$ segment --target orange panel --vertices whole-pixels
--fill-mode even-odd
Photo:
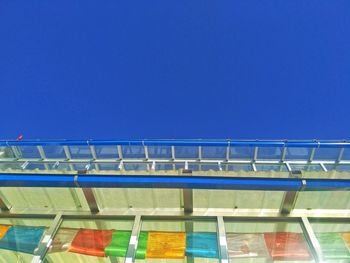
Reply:
[[[73,241],[69,250],[71,252],[83,254],[104,257],[106,253],[104,252],[105,248],[109,245],[112,239],[112,230],[97,230],[81,229],[76,235]]]
[[[185,254],[186,244],[186,234],[183,232],[149,232],[148,240],[148,244],[146,254],[146,258],[158,258],[177,259],[184,258]]]
[[[0,225],[0,239],[3,238],[6,233],[10,227],[10,225]]]

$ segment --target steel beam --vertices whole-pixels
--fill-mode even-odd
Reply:
[[[312,253],[317,263],[318,262],[324,262],[323,259],[323,258],[320,245],[317,239],[310,223],[307,217],[302,217],[301,220],[301,226],[303,230],[305,237],[308,243]]]
[[[63,220],[62,216],[62,212],[57,214],[47,232],[41,241],[37,250],[31,262],[34,263],[39,263],[43,262],[46,255],[49,250],[53,240]]]
[[[135,262],[136,252],[138,244],[138,241],[141,229],[141,217],[142,216],[139,215],[135,216],[134,222],[128,247],[125,259],[125,263],[131,263]]]
[[[228,253],[227,243],[225,227],[223,218],[222,216],[218,216],[217,219],[217,225],[218,245],[219,257],[220,263],[227,263],[229,262]]]
[[[283,214],[289,214],[295,206],[297,199],[298,195],[298,191],[287,191],[286,193],[285,191],[281,204],[280,209],[280,213]],[[302,175],[301,171],[292,171],[289,173],[289,177],[292,178],[301,178],[302,176]],[[305,181],[302,180],[301,182],[302,182],[304,187],[306,186]]]

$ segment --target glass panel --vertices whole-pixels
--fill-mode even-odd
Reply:
[[[202,159],[226,159],[226,147],[202,147]]]
[[[321,171],[323,170],[321,166],[319,165],[299,165],[291,164],[290,166],[293,172],[294,171],[298,171],[296,170],[303,171]]]
[[[171,146],[148,146],[148,152],[149,158],[158,159],[171,159],[172,157]]]
[[[89,210],[87,203],[82,192],[82,189],[78,188],[53,188],[49,187],[45,188],[41,187],[2,187],[0,191],[6,198],[11,205],[13,209],[28,209],[32,208],[39,209],[43,209],[43,211],[47,211],[49,209],[55,209],[74,210]]]
[[[131,234],[133,220],[80,220],[64,220],[53,241],[53,244],[50,248],[49,252],[46,257],[50,262],[110,262],[109,258],[106,256],[117,257],[118,261],[123,263]]]
[[[219,170],[219,165],[217,164],[205,164],[201,165],[201,170],[204,171],[211,171],[209,170],[215,171],[219,171],[220,169]]]
[[[146,158],[145,156],[144,147],[142,146],[134,146],[130,145],[132,146],[122,146],[122,147],[123,158],[138,158],[138,159],[142,158]]]
[[[284,148],[276,147],[259,147],[258,150],[257,160],[280,160],[282,156],[282,149]]]
[[[341,160],[350,160],[350,148],[345,148],[342,156]]]
[[[239,208],[246,209],[250,208],[255,209],[277,209],[281,206],[282,199],[284,192],[280,191],[261,191],[237,190],[233,191],[229,190],[210,190],[194,189],[193,191],[194,207],[199,208],[224,208],[235,209]]]
[[[180,198],[181,190],[177,189],[160,189],[144,188],[146,189],[138,188],[122,188],[118,189],[108,188],[95,188],[96,196],[98,204],[101,208],[116,209],[142,209],[153,208],[157,209],[164,208],[175,208],[179,209],[181,202]]]
[[[253,159],[254,151],[255,147],[243,147],[245,146],[240,147],[236,146],[237,147],[231,147],[230,150],[230,159],[249,159],[249,160]]]
[[[10,147],[0,147],[0,158],[15,158],[15,156]]]
[[[70,146],[69,148],[70,150],[72,160],[73,159],[92,159],[92,155],[89,146]]]
[[[174,166],[173,164],[163,163],[156,163],[155,170],[171,170],[175,169],[173,168]]]
[[[46,169],[47,166],[47,169],[49,169],[49,165],[48,165],[45,167],[46,166],[42,163],[31,163],[31,162],[23,169],[29,170],[33,170],[37,169],[42,170]]]
[[[252,165],[250,164],[226,164],[228,165],[223,165],[223,169],[229,171],[253,171]]]
[[[41,158],[41,157],[38,150],[36,146],[21,146],[17,148],[20,150],[21,154],[21,158]]]
[[[338,157],[341,149],[339,148],[319,148],[315,150],[315,154],[313,159],[316,160],[337,160]]]
[[[144,163],[124,163],[123,166],[125,170],[148,170],[148,164]]]
[[[97,164],[94,164],[98,166],[99,170],[119,170],[119,165],[121,164],[117,163],[101,163]]]
[[[229,221],[225,220],[225,226],[229,257],[230,257],[232,261],[238,261],[243,263],[250,262],[253,258],[255,262],[264,262],[268,261],[285,262],[315,262],[309,248],[302,231],[301,227],[298,223],[288,222],[255,222]]]
[[[286,159],[289,160],[308,160],[310,156],[312,148],[306,148],[288,147],[286,153]]]
[[[325,165],[328,171],[337,170],[335,171],[340,171],[349,172],[350,170],[350,164],[348,165]]]
[[[54,145],[50,145],[46,146],[43,146],[43,149],[45,153],[46,157],[46,158],[61,159],[66,159],[66,157],[63,146],[57,146],[59,145],[52,146]]]
[[[111,145],[96,145],[95,148],[96,155],[98,159],[119,159],[119,155],[118,153],[117,146]]]
[[[281,171],[285,172],[288,171],[286,165],[282,164],[283,165],[275,164],[277,165],[263,164],[257,164],[255,165],[258,172],[259,171]]]
[[[295,208],[298,209],[306,209],[310,210],[313,209],[350,209],[350,191],[314,191],[312,192],[299,192]]]
[[[200,149],[196,146],[192,146],[186,147],[182,146],[179,146],[175,147],[175,158],[180,159],[198,159],[199,157],[198,149]]]
[[[24,162],[1,162],[0,164],[0,168],[1,170],[10,169],[22,169],[22,166]]]
[[[142,222],[141,232],[147,239],[144,256],[140,253],[135,262],[147,262],[162,263],[160,262],[182,263],[186,262],[186,257],[191,258],[196,262],[206,262],[210,263],[215,262],[219,262],[218,257],[219,256],[217,242],[217,229],[215,221],[147,221]]]
[[[35,251],[36,251],[42,238],[50,225],[52,221],[43,219],[8,219],[2,218],[0,221],[0,262],[31,262]]]
[[[327,262],[350,262],[350,255],[349,251],[350,245],[350,224],[332,222],[334,223],[322,223],[315,220],[310,219],[311,224],[317,238],[319,242],[324,260],[327,260]]]

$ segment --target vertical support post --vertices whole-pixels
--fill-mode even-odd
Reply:
[[[183,195],[184,207],[184,211],[186,214],[191,213],[193,213],[193,190],[191,189],[183,189]]]
[[[99,212],[99,208],[97,202],[94,192],[92,188],[82,188],[83,193],[88,204],[89,208],[91,212],[91,213],[95,214]]]
[[[227,241],[223,217],[222,216],[218,216],[217,219],[217,226],[218,232],[217,231],[218,238],[218,242],[219,256],[220,260],[219,258],[220,263],[229,263],[228,256]]]
[[[185,223],[185,232],[188,233],[193,233],[194,229],[194,224],[192,220],[186,220]],[[194,257],[190,256],[186,256],[186,262],[189,263],[194,263]]]
[[[0,191],[0,212],[9,212],[12,207],[10,203]]]
[[[281,204],[280,209],[280,213],[284,215],[289,214],[295,206],[298,195],[298,191],[287,191],[286,193],[285,191]],[[290,171],[289,173],[289,177],[292,178],[301,178],[302,176],[302,175],[301,171]]]
[[[310,223],[307,217],[301,217],[301,226],[304,233],[304,235],[310,247],[312,253],[316,262],[323,262],[323,258],[320,245],[317,239]]]
[[[134,263],[135,261],[136,252],[138,243],[138,241],[141,229],[141,217],[140,215],[136,215],[134,221],[133,227],[127,251],[125,261],[125,263]]]
[[[34,263],[41,263],[43,262],[46,255],[49,250],[51,244],[63,220],[62,216],[62,212],[61,212],[56,215],[56,216],[47,232],[41,241],[37,250],[31,262]]]

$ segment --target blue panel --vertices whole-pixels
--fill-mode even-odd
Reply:
[[[236,160],[238,159],[242,159],[249,160],[253,159],[254,153],[254,151],[255,147],[246,147],[240,146],[242,147],[230,147],[230,159]]]
[[[16,175],[10,174],[12,175],[0,174],[0,187],[75,187],[74,179],[74,175],[64,175],[60,176],[47,174],[43,175],[31,175],[33,174]]]
[[[350,148],[346,148],[346,150],[345,148],[342,156],[342,160],[350,160]]]
[[[202,147],[202,159],[226,159],[226,151],[227,147],[210,147],[204,146],[206,147]]]
[[[171,146],[148,146],[148,152],[149,158],[154,159],[171,159],[172,157]]]
[[[197,146],[192,146],[186,147],[180,146],[176,146],[175,149],[175,158],[178,159],[198,159],[199,157],[199,150]]]
[[[217,235],[214,233],[186,233],[186,256],[191,257],[217,258],[218,258],[218,252]]]
[[[144,148],[144,146],[138,146],[129,145],[125,146],[122,146],[123,159],[124,158],[131,158],[142,159],[146,158]]]
[[[97,145],[93,148],[95,148],[96,155],[98,159],[119,159],[119,155],[118,153],[117,146],[115,145],[110,146],[110,145],[103,146],[99,145]]]
[[[11,250],[30,254],[34,254],[34,251],[38,246],[42,236],[44,234],[45,228],[43,227],[35,227],[15,226],[11,226],[8,230],[5,235],[0,241],[0,248],[3,249]]]
[[[336,190],[350,190],[350,180],[332,179],[327,180],[323,179],[311,179],[307,180],[307,187],[304,189],[307,191],[320,191],[327,190],[325,191]]]

